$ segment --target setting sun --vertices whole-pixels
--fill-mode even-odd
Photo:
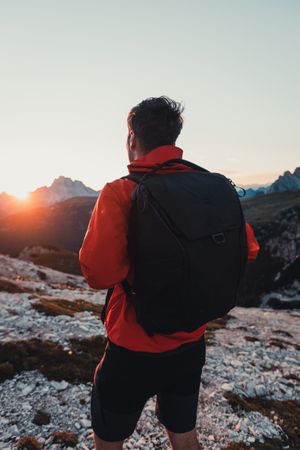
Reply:
[[[21,201],[25,201],[29,199],[29,192],[21,192],[13,194],[17,199],[17,200]]]

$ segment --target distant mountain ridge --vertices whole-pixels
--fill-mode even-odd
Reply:
[[[254,188],[243,189],[245,189],[246,193],[245,197],[241,197],[241,200],[245,199],[243,198],[248,198],[253,197],[257,195],[264,194],[266,193],[269,187],[270,186],[262,186],[256,189]]]
[[[39,207],[45,207],[76,197],[98,197],[100,190],[97,191],[87,186],[79,180],[72,180],[70,177],[60,176],[54,179],[50,186],[42,186],[31,192],[30,192],[28,200],[22,201],[16,197],[5,192],[0,193],[0,219],[19,212]],[[273,193],[300,190],[300,167],[297,167],[293,173],[286,171],[275,180],[272,184],[263,186],[245,186],[246,196],[240,198],[243,200],[259,195]]]
[[[280,192],[295,190],[296,190],[300,189],[300,167],[297,167],[293,174],[289,171],[285,171],[283,175],[280,175],[278,179],[274,182],[273,182],[268,190],[269,193]]]
[[[247,306],[267,305],[278,308],[300,308],[300,190],[295,190],[271,193],[246,199],[242,203],[246,221],[254,227],[255,235],[261,247],[257,260],[253,263],[248,264],[246,271],[246,276],[243,281],[240,294],[240,304]]]
[[[242,203],[246,221],[252,225],[256,236],[261,246],[261,250],[256,261],[247,266],[247,275],[241,288],[239,304],[245,306],[259,306],[262,301],[267,302],[271,301],[277,305],[281,303],[281,297],[286,305],[300,307],[300,190],[259,195],[246,199]],[[53,246],[78,254],[96,201],[96,196],[74,197],[47,207],[40,207],[12,214],[0,220],[0,253],[8,254],[17,257],[26,246]],[[58,259],[62,259],[62,255],[58,255]],[[71,259],[66,255],[67,261]]]
[[[281,174],[271,185],[261,186],[256,189],[252,187],[248,188],[245,188],[246,192],[246,197],[249,198],[261,194],[277,193],[281,192],[292,191],[300,190],[300,167],[298,167],[294,170],[294,174],[289,171],[285,171],[282,176]]]
[[[42,186],[31,192],[29,194],[28,200],[21,201],[16,197],[4,192],[0,194],[0,218],[1,218],[29,209],[40,207],[44,207],[76,197],[97,197],[100,192],[86,186],[85,184],[78,180],[73,180],[68,177],[60,176],[55,178],[50,186]]]
[[[49,187],[45,186],[39,188],[34,191],[29,195],[34,199],[36,206],[46,206],[75,197],[98,196],[99,192],[92,189],[88,187],[78,180],[74,180],[74,181],[70,178],[62,176],[57,177],[59,178],[55,178],[51,185]]]
[[[96,196],[81,196],[72,198],[44,207],[38,207],[24,210],[0,219],[0,253],[9,254],[13,256],[17,256],[25,246],[40,245],[47,245],[54,246],[68,250],[78,252],[96,201]]]

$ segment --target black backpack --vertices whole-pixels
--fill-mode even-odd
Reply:
[[[238,194],[232,181],[221,174],[210,172],[188,161],[180,159],[172,159],[158,165],[148,173],[132,173],[125,177],[138,183],[132,194],[132,205],[130,213],[128,241],[128,253],[134,267],[134,280],[131,287],[126,280],[122,283],[128,299],[134,306],[138,322],[151,337],[155,333],[169,334],[180,331],[191,332],[209,321],[223,316],[236,305],[237,294],[241,279],[244,273],[248,254],[245,220]],[[160,169],[178,162],[194,169],[193,170],[159,174],[155,173]],[[102,316],[104,322],[105,312],[112,290],[109,290]]]

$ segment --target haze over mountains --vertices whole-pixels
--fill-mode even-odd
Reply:
[[[242,204],[246,219],[253,227],[261,247],[258,259],[254,265],[249,267],[245,283],[241,291],[241,305],[256,306],[263,302],[268,302],[277,305],[283,300],[292,307],[297,307],[300,303],[300,182],[300,166],[293,173],[286,171],[268,187],[248,190]],[[55,267],[59,259],[67,272],[73,267],[72,272],[77,273],[78,261],[73,263],[73,254],[77,257],[93,208],[100,192],[85,186],[82,182],[61,176],[55,179],[49,187],[44,186],[32,192],[28,201],[22,202],[4,193],[0,194],[0,253],[18,257],[26,246],[52,246],[71,253],[54,253],[46,256],[48,266]]]
[[[269,193],[280,192],[291,191],[300,189],[300,167],[298,167],[294,170],[294,174],[289,171],[285,171],[282,176],[281,174],[272,184],[264,186],[260,186],[256,188],[252,187],[246,189],[247,197],[249,197],[260,194],[265,194]]]
[[[37,207],[45,207],[75,197],[97,197],[100,191],[97,191],[87,186],[79,180],[73,180],[69,177],[59,176],[57,179],[56,177],[50,186],[42,186],[31,192],[26,200],[21,200],[16,197],[5,192],[0,193],[0,219],[12,214]],[[245,186],[246,194],[246,198],[252,197],[256,195],[263,194],[296,190],[300,190],[300,167],[297,167],[293,173],[286,171],[275,180],[271,185],[259,186]]]
[[[281,176],[273,183],[272,184],[267,192],[281,192],[289,190],[296,190],[300,189],[300,167],[297,167],[293,174],[289,171],[285,171],[283,175]]]
[[[61,176],[55,179],[49,187],[45,186],[38,188],[30,193],[27,199],[21,200],[14,196],[4,192],[0,193],[0,219],[6,216],[28,209],[48,206],[75,197],[97,197],[100,192],[87,187],[85,184],[78,180],[73,180],[67,177]]]
[[[300,308],[300,190],[289,191],[268,193],[263,195],[257,195],[243,199],[242,204],[247,222],[253,226],[255,234],[261,246],[261,250],[255,264],[249,264],[246,277],[241,290],[240,305],[247,306],[258,306],[263,303],[279,307]],[[21,257],[23,249],[28,246],[26,252],[33,253],[33,260],[39,263],[68,272],[80,273],[78,262],[78,255],[97,196],[78,196],[46,206],[27,209],[0,219],[0,252],[15,257]],[[39,254],[38,246],[55,246],[59,251],[53,251],[44,256]]]
[[[44,186],[37,189],[30,194],[33,196],[35,202],[39,206],[45,206],[65,200],[69,198],[77,197],[82,196],[86,196],[97,197],[100,191],[96,191],[88,187],[78,180],[72,180],[71,178],[60,176],[54,180],[50,187]]]

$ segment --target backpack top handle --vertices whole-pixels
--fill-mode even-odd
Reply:
[[[165,162],[158,164],[152,169],[148,172],[146,172],[144,176],[140,179],[140,182],[143,181],[154,174],[163,167],[168,166],[175,164],[181,164],[191,168],[195,170],[200,171],[208,172],[210,171],[197,165],[189,161],[179,158],[175,158],[177,159],[170,159],[165,161]]]

